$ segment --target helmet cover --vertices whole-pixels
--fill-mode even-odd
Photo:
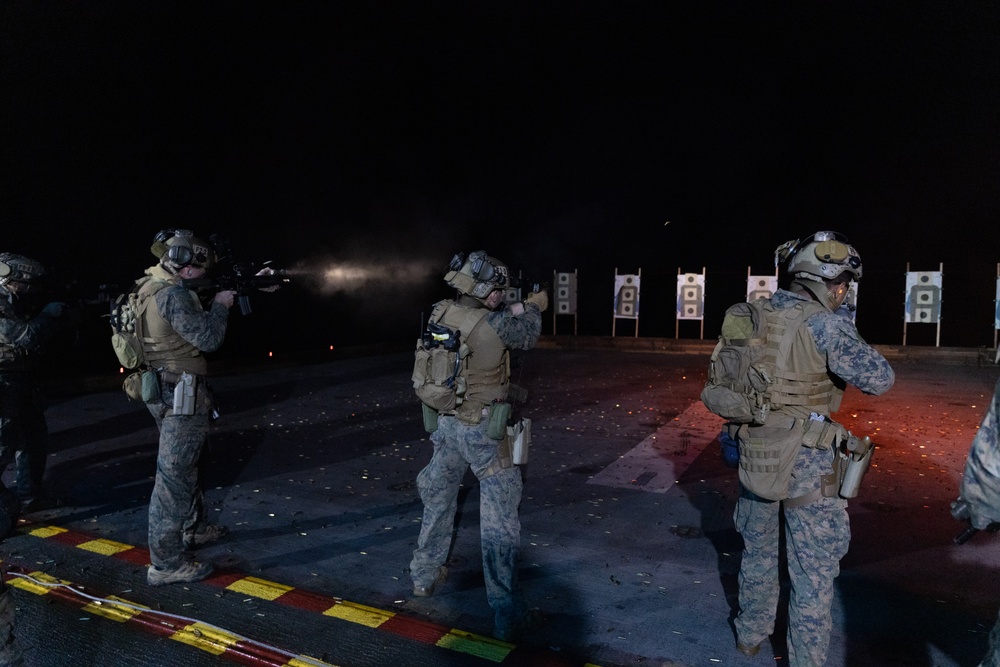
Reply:
[[[215,252],[211,245],[195,236],[190,230],[176,229],[163,230],[157,234],[151,247],[151,252],[160,259],[160,263],[170,270],[175,272],[186,266],[193,266],[209,270],[215,262]]]
[[[781,246],[775,251],[776,263],[786,260],[788,272],[798,278],[817,281],[834,280],[842,276],[845,272],[849,274],[852,280],[860,280],[862,273],[862,264],[860,256],[854,247],[849,244],[846,237],[836,232],[822,230],[805,239],[789,241]]]
[[[444,279],[448,285],[463,293],[479,299],[485,299],[494,289],[502,289],[510,285],[509,272],[505,264],[481,251],[475,251],[467,257],[462,253],[456,254],[452,259]]]
[[[45,275],[45,268],[40,262],[14,253],[4,252],[0,254],[0,290],[9,294],[10,290],[6,287],[11,283],[21,283],[26,286],[36,283]]]

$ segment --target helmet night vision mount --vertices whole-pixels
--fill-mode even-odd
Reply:
[[[775,252],[775,264],[787,263],[787,271],[795,277],[817,281],[834,280],[842,276],[846,271],[852,280],[860,280],[862,273],[862,262],[859,254],[843,234],[831,231],[820,231],[802,240],[794,239],[778,247]]]
[[[444,278],[447,284],[462,293],[484,300],[494,289],[502,289],[510,285],[509,271],[506,265],[482,251],[475,251],[467,256],[462,251],[454,255],[449,264],[449,269]]]

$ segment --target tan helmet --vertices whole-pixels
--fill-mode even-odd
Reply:
[[[466,257],[464,253],[458,253],[452,259],[444,279],[449,286],[453,287],[463,294],[467,294],[479,299],[486,299],[493,290],[506,288],[510,283],[508,268],[505,264],[481,251],[475,251]]]
[[[14,253],[4,252],[0,254],[0,293],[10,297],[13,290],[11,283],[19,283],[24,286],[16,290],[21,294],[25,293],[42,279],[45,274],[45,268],[40,262]]]
[[[185,266],[194,266],[209,270],[215,262],[215,251],[210,244],[196,237],[190,230],[176,229],[161,230],[155,237],[150,250],[160,261],[163,266],[172,272],[178,271]]]
[[[775,251],[776,263],[787,261],[787,272],[797,278],[817,281],[834,280],[840,277],[845,272],[849,273],[852,280],[859,281],[862,275],[862,262],[859,254],[843,235],[833,231],[820,231],[802,240],[793,240],[782,245]]]

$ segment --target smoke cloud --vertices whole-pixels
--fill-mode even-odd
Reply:
[[[364,291],[380,291],[384,289],[405,289],[424,286],[433,278],[440,278],[441,270],[440,263],[422,259],[408,260],[384,258],[369,260],[343,260],[325,259],[300,262],[288,271],[289,275],[301,280],[306,288],[324,296],[340,293],[356,293]]]

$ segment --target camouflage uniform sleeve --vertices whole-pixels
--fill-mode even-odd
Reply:
[[[1000,522],[1000,448],[998,433],[1000,412],[1000,382],[998,382],[989,408],[973,441],[967,461],[961,484],[960,495],[968,502],[973,526],[979,529],[986,529],[991,523]]]
[[[213,352],[221,346],[226,332],[228,319],[228,309],[223,305],[213,302],[211,310],[205,311],[194,294],[182,286],[175,285],[158,291],[155,296],[158,309],[162,316],[180,336],[203,352]]]
[[[24,352],[33,352],[42,346],[57,331],[58,327],[55,318],[43,312],[30,320],[25,320],[14,317],[0,317],[0,346],[20,349]]]
[[[501,340],[508,349],[528,350],[534,347],[540,335],[542,322],[541,313],[537,306],[533,304],[526,304],[524,311],[521,315],[516,315],[507,307],[490,313],[487,317],[487,322],[497,333]]]
[[[819,351],[826,355],[829,370],[842,379],[868,394],[880,395],[889,390],[894,383],[894,372],[886,359],[862,339],[853,322],[848,318],[831,313],[820,313],[808,318],[807,323]]]

